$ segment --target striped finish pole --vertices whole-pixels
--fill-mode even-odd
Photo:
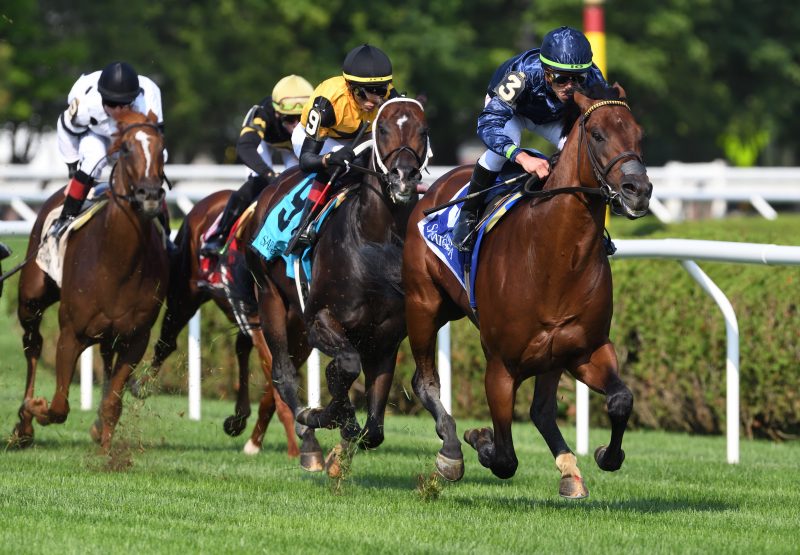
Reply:
[[[607,79],[606,52],[606,43],[603,5],[604,0],[584,0],[583,19],[584,32],[591,45],[593,56],[593,61]],[[586,385],[578,381],[576,385],[576,452],[580,455],[586,455],[589,451],[589,391]],[[607,208],[606,215],[606,225],[609,225],[609,214]]]

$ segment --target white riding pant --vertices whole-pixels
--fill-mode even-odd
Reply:
[[[292,134],[292,146],[294,151],[294,155],[299,159],[302,146],[307,136],[305,132],[305,126],[297,125]],[[343,146],[351,144],[352,140],[341,140],[327,137],[319,154],[325,154],[329,152],[337,150]]]
[[[521,116],[515,115],[504,125],[504,132],[515,144],[520,145],[523,130],[527,130],[535,133],[541,136],[560,150],[563,146],[563,141],[561,138],[562,122],[557,121],[546,124],[536,124],[529,119]],[[491,150],[487,149],[477,162],[488,171],[496,172],[502,171],[503,165],[509,160],[505,157],[500,155]],[[489,102],[490,98],[487,94],[485,104]]]

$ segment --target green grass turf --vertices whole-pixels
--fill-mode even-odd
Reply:
[[[201,422],[188,421],[185,397],[156,396],[143,402],[127,398],[116,440],[119,451],[111,458],[99,455],[87,432],[95,414],[79,410],[79,388],[72,386],[73,411],[65,424],[36,428],[36,445],[25,451],[0,450],[0,553],[107,553],[112,552],[187,553],[798,553],[800,542],[800,444],[742,441],[740,465],[725,464],[725,439],[648,431],[629,432],[625,437],[626,463],[618,473],[602,473],[589,456],[578,457],[591,496],[588,500],[568,502],[557,497],[558,473],[542,439],[530,424],[515,424],[514,431],[520,466],[515,477],[502,482],[478,464],[476,454],[465,445],[466,475],[459,484],[445,484],[438,498],[425,501],[415,490],[419,474],[430,475],[438,443],[431,418],[387,415],[385,444],[375,451],[357,453],[349,478],[337,492],[326,475],[305,473],[286,454],[282,427],[273,421],[262,454],[251,458],[240,453],[247,436],[232,439],[222,434],[221,421],[232,412],[233,402],[204,400]],[[19,331],[4,308],[0,314],[0,434],[11,432],[23,393],[24,367]],[[55,385],[51,370],[40,373],[36,393],[50,399]],[[591,447],[607,442],[608,430],[591,429]],[[337,435],[328,431],[318,434],[325,449],[332,447]],[[564,425],[565,437],[574,444],[574,428]],[[484,422],[459,421],[459,431]]]

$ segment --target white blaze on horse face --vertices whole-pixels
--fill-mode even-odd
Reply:
[[[397,125],[402,131],[402,127],[407,120],[408,122],[408,116],[404,114],[404,115],[397,120]]]
[[[150,168],[152,160],[149,145],[150,138],[148,134],[141,130],[138,130],[134,136],[141,144],[143,152],[145,156],[146,162],[145,175],[148,175],[150,172]]]

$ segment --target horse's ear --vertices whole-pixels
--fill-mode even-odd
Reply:
[[[626,99],[626,93],[622,86],[617,82],[615,82],[611,88],[616,89],[619,95],[619,98],[623,100]]]
[[[574,102],[578,105],[582,112],[586,112],[593,102],[592,99],[578,91],[575,91],[573,98]]]
[[[423,107],[426,105],[428,98],[426,94],[422,93],[416,95],[415,100],[417,100]]]
[[[156,124],[157,122],[157,116],[152,110],[148,110],[147,118],[151,123]]]

